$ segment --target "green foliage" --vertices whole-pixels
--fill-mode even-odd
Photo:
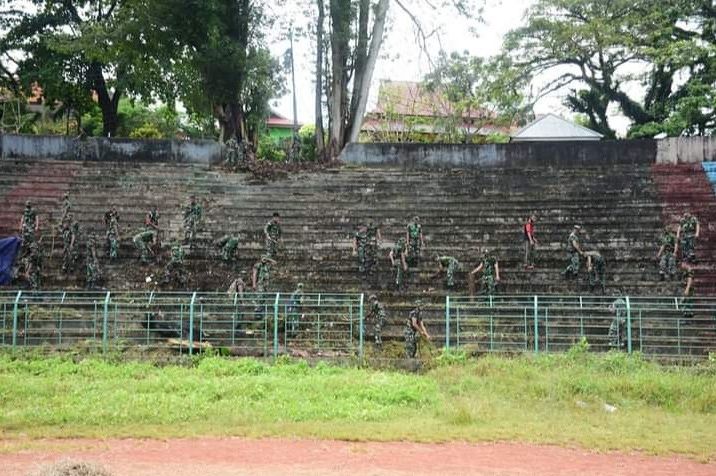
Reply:
[[[161,131],[153,124],[148,123],[144,123],[143,125],[137,128],[130,132],[129,137],[135,139],[161,139],[163,136]]]
[[[634,123],[629,137],[648,137],[660,133],[671,135],[696,134],[710,134],[716,124],[716,106],[713,93],[716,75],[716,64],[713,7],[697,0],[667,0],[660,2],[657,9],[651,0],[618,0],[606,2],[599,0],[539,0],[529,9],[524,26],[510,32],[506,37],[503,56],[509,58],[515,74],[522,79],[541,78],[546,79],[540,95],[556,90],[570,89],[565,101],[567,106],[586,117],[589,127],[611,137],[615,134],[608,121],[610,107],[617,106],[623,114]],[[638,67],[640,74],[633,73]]]
[[[298,133],[300,144],[300,159],[303,161],[316,161],[317,155],[315,137],[315,124],[306,124],[300,128]]]
[[[259,139],[256,155],[259,160],[263,160],[277,162],[285,161],[287,156],[286,151],[276,142],[268,136],[264,136]]]

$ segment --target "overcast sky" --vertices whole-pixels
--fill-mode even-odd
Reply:
[[[432,21],[431,27],[440,27],[439,42],[436,36],[429,46],[435,56],[441,47],[447,52],[467,50],[474,55],[489,56],[499,52],[504,34],[510,30],[521,25],[526,10],[536,0],[486,0],[482,24],[455,17],[454,11],[438,13],[423,11]],[[384,79],[410,81],[420,81],[430,69],[428,59],[416,45],[415,30],[409,17],[392,1],[390,13],[390,25],[374,75],[368,110],[374,106],[380,80]],[[313,64],[315,52],[312,44],[304,40],[295,45],[299,123],[314,122],[314,102]],[[574,116],[562,103],[567,91],[559,91],[539,101],[534,109],[537,114],[554,113],[568,118]],[[275,102],[275,110],[288,118],[292,118],[292,107],[289,81],[289,93]],[[628,125],[625,119],[614,115],[610,117],[610,124],[623,134]],[[288,42],[273,45],[272,50],[277,54],[288,49]],[[475,32],[471,31],[471,27],[476,27]]]

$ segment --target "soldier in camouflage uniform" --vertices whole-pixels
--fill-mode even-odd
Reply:
[[[414,309],[410,311],[404,332],[406,354],[407,358],[415,358],[417,353],[417,346],[418,338],[417,334],[420,333],[429,341],[430,337],[424,325],[421,314],[423,307],[422,301],[417,299]]]
[[[294,336],[298,333],[300,321],[303,316],[302,307],[304,302],[303,287],[303,283],[298,283],[295,291],[290,296],[289,303],[287,309],[287,331],[290,336]]]
[[[367,274],[372,274],[377,263],[378,251],[382,238],[380,228],[371,220],[369,220],[366,230],[365,264],[365,269]]]
[[[79,225],[76,220],[73,219],[72,212],[65,215],[60,227],[60,232],[63,242],[63,259],[62,272],[67,273],[74,270],[74,266],[78,257]]]
[[[367,230],[367,226],[363,225],[360,225],[354,235],[353,244],[353,255],[358,257],[359,267],[359,272],[363,274],[366,270],[366,256],[368,241]]]
[[[626,303],[624,299],[619,297],[613,301],[609,307],[609,310],[614,314],[614,318],[611,323],[608,331],[609,345],[612,349],[620,350],[624,348],[626,341],[625,327],[626,325]]]
[[[86,287],[91,290],[96,288],[98,283],[101,278],[101,273],[98,259],[96,253],[96,241],[94,235],[92,234],[88,236],[86,247]]]
[[[410,267],[414,267],[418,265],[419,260],[421,253],[421,248],[425,247],[423,235],[419,217],[415,216],[412,222],[408,224],[406,234],[406,240],[408,244],[407,257],[406,262]]]
[[[221,259],[225,262],[229,262],[237,258],[237,254],[239,242],[239,238],[237,236],[229,235],[225,235],[215,241],[214,244],[216,247],[221,249]]]
[[[203,210],[200,204],[196,200],[195,195],[191,195],[188,203],[184,208],[183,215],[184,237],[184,241],[192,247],[195,239],[197,230],[203,216]]]
[[[25,275],[32,290],[37,290],[39,287],[41,275],[42,263],[42,257],[38,242],[32,241],[28,246],[27,254],[23,258],[23,260]]]
[[[386,318],[386,312],[383,304],[379,302],[378,297],[374,294],[369,297],[370,308],[365,320],[373,322],[373,328],[375,345],[380,349],[382,349],[382,329],[385,324]]]
[[[406,261],[406,245],[405,240],[402,236],[394,245],[389,253],[389,257],[391,264],[395,271],[394,283],[397,289],[402,289],[404,282],[404,275],[408,269]]]
[[[265,247],[265,253],[269,258],[273,258],[276,256],[282,232],[280,224],[280,215],[278,212],[274,212],[271,220],[264,225]]]
[[[606,265],[603,257],[598,251],[590,251],[583,254],[587,259],[587,267],[590,286],[594,292],[596,286],[600,286],[602,294],[605,292],[605,271]]]
[[[114,206],[104,214],[104,220],[106,231],[106,237],[107,253],[110,259],[111,260],[116,259],[118,255],[119,243],[119,214],[116,208]]]
[[[231,137],[225,144],[225,157],[226,155],[225,164],[226,166],[232,169],[238,165],[239,157],[239,145],[235,138]]]
[[[492,256],[488,249],[484,249],[482,261],[476,268],[471,271],[471,276],[474,276],[482,271],[481,286],[481,293],[489,295],[494,295],[496,291],[496,284],[500,282],[499,262],[496,258]]]
[[[451,256],[438,256],[436,259],[438,263],[439,267],[438,273],[441,274],[445,271],[445,276],[446,278],[445,283],[446,287],[450,289],[454,287],[454,276],[455,272],[459,269],[459,264],[458,260]]]
[[[145,231],[151,231],[153,234],[152,244],[155,249],[159,243],[159,231],[160,233],[159,220],[160,216],[156,205],[154,205],[151,210],[148,211],[145,217],[144,226],[145,224]]]
[[[659,259],[659,272],[661,280],[665,280],[667,273],[672,280],[676,274],[676,258],[675,254],[676,246],[676,237],[669,227],[665,227],[660,240],[661,246],[657,255],[657,259]]]
[[[561,274],[567,278],[577,277],[579,273],[581,261],[581,257],[584,253],[581,248],[580,236],[583,232],[582,226],[575,225],[573,230],[568,237],[567,243],[569,258],[569,263],[565,270]]]
[[[691,263],[685,261],[681,263],[681,267],[684,285],[683,297],[681,301],[681,307],[684,318],[690,318],[694,317],[693,304],[693,297],[695,293],[694,278],[694,268]]]
[[[270,280],[271,266],[277,263],[267,255],[263,255],[259,261],[253,266],[252,283],[254,291],[258,293],[262,293],[267,292],[270,285]]]
[[[62,206],[62,210],[60,219],[60,223],[62,223],[70,212],[71,212],[71,200],[70,202],[69,192],[65,192],[63,195]]]
[[[30,245],[35,242],[39,231],[39,220],[36,213],[32,207],[31,203],[29,200],[25,202],[25,208],[20,223],[20,230],[22,238],[22,248],[23,250],[22,255],[28,254],[30,249]]]
[[[155,250],[151,247],[154,237],[154,232],[150,230],[146,230],[138,233],[133,237],[133,242],[135,246],[140,252],[140,259],[143,264],[149,264],[155,255]]]
[[[165,265],[163,282],[166,284],[173,283],[177,283],[181,286],[185,286],[187,283],[187,274],[184,262],[185,253],[181,244],[177,242],[172,246],[170,253],[170,259],[166,266]]]
[[[700,234],[700,225],[696,217],[692,215],[687,211],[680,222],[676,240],[677,244],[677,250],[680,249],[682,258],[684,260],[692,263],[696,261],[695,249],[696,245],[696,241]]]
[[[277,263],[267,255],[263,255],[259,261],[254,264],[252,274],[252,285],[255,293],[266,293],[270,285],[271,266]],[[260,302],[265,298],[257,296],[255,301],[254,316],[255,320],[261,320],[263,316],[264,303]]]

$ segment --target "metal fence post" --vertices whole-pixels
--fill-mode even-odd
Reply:
[[[193,292],[190,303],[189,318],[189,326],[188,330],[189,342],[189,354],[192,355],[193,353],[193,343],[194,335],[193,337],[194,323],[194,308],[197,292]]]
[[[278,355],[278,319],[279,299],[280,293],[276,293],[274,304],[274,310],[273,333],[273,355],[275,359]]]
[[[14,351],[16,344],[17,338],[18,316],[18,310],[19,302],[23,291],[18,291],[14,302],[13,311],[13,320],[12,343],[12,347]]]
[[[104,303],[103,316],[102,342],[103,348],[103,352],[107,352],[108,342],[108,318],[110,298],[110,294],[109,290],[106,294]]]
[[[632,354],[632,343],[631,320],[631,310],[630,299],[627,295],[625,299],[626,303],[626,320],[627,328],[626,326],[627,338],[627,347],[628,353]]]
[[[539,352],[539,347],[538,324],[538,297],[536,294],[534,297],[533,307],[534,329],[534,352],[537,353]]]
[[[360,297],[359,308],[359,356],[362,360],[364,353],[364,293],[361,293]]]
[[[445,348],[448,349],[450,348],[450,295],[446,296],[445,311]]]

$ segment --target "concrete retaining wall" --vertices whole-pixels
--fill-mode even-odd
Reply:
[[[222,147],[218,142],[206,140],[202,141],[112,139],[104,138],[89,138],[82,140],[65,136],[50,136],[5,134],[0,136],[0,159],[47,159],[109,161],[164,162],[210,164],[220,162],[222,155]]]
[[[349,144],[340,156],[344,162],[365,165],[384,165],[409,167],[516,167],[530,165],[542,165],[557,166],[561,164],[628,163],[693,163],[716,160],[716,139],[699,137],[687,138],[673,138],[661,140],[631,140],[586,142],[582,141],[566,142],[534,142],[482,145],[364,143]]]

